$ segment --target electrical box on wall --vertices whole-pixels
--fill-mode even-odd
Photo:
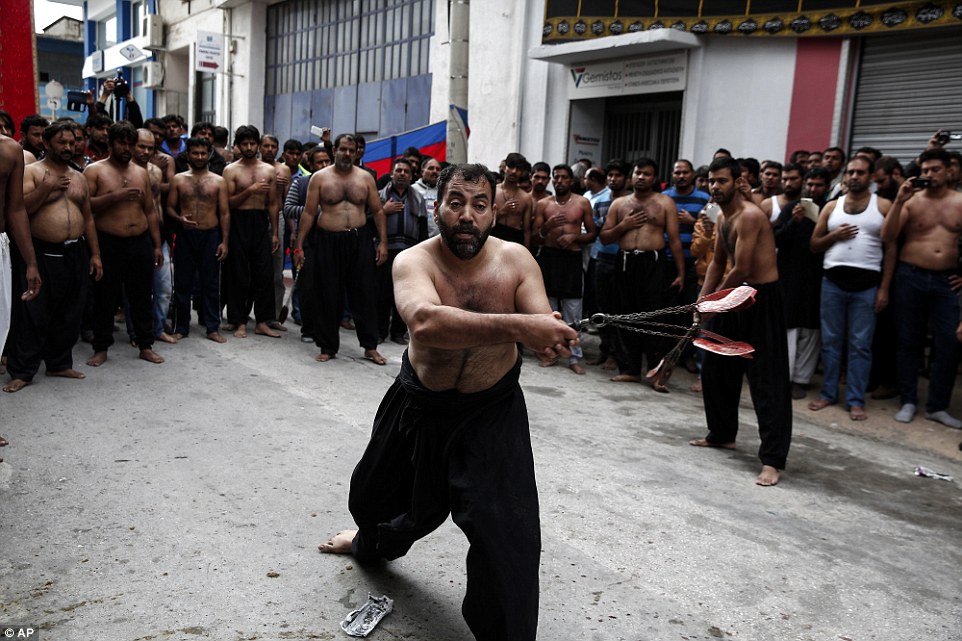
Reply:
[[[163,35],[163,22],[160,16],[155,14],[148,14],[143,18],[142,32],[146,40],[146,48],[161,48],[164,46]]]
[[[164,71],[162,63],[154,61],[155,62],[149,62],[144,65],[144,81],[143,86],[144,88],[153,89],[161,88],[163,83]]]

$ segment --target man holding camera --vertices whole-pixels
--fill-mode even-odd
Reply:
[[[949,189],[948,178],[951,156],[941,148],[930,148],[918,157],[922,177],[905,180],[899,189],[890,214],[886,218],[882,231],[883,241],[894,242],[903,234],[904,242],[900,251],[893,294],[896,316],[898,380],[902,406],[895,419],[908,424],[914,417],[918,405],[917,375],[927,327],[926,316],[931,320],[933,340],[929,389],[925,418],[962,430],[962,421],[947,413],[955,378],[958,345],[956,334],[960,313],[958,295],[952,290],[949,278],[956,274],[960,233],[962,229],[962,194]]]

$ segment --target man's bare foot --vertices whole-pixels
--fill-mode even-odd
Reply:
[[[45,373],[46,376],[51,377],[59,377],[75,379],[85,379],[85,374],[81,372],[77,371],[73,369],[64,369],[66,370],[54,371],[47,370]]]
[[[666,393],[664,394],[671,393],[669,389],[665,384],[661,382],[653,379],[650,383],[653,390],[660,393]]]
[[[247,338],[247,331],[246,326],[241,325],[236,327],[236,329],[233,333],[233,336],[237,338]]]
[[[279,332],[284,332],[288,331],[286,327],[279,321],[268,321],[267,326],[274,330],[281,331]]]
[[[348,554],[352,552],[352,544],[358,530],[344,530],[337,533],[325,543],[318,546],[319,551],[323,553],[342,554]]]
[[[274,338],[279,338],[282,336],[280,334],[272,329],[268,323],[264,322],[265,323],[257,323],[255,326],[255,334],[269,337]]]
[[[867,415],[863,407],[857,406],[851,406],[849,410],[850,419],[853,421],[863,421],[867,419]]]
[[[701,393],[703,390],[701,379],[697,379],[689,388],[690,391],[694,393]]]
[[[581,375],[585,375],[586,371],[578,362],[568,364],[570,369],[576,374]]]
[[[206,337],[210,340],[217,343],[225,343],[227,342],[226,338],[222,336],[219,332],[216,331],[212,332],[206,333]]]
[[[619,374],[610,378],[610,380],[614,382],[641,382],[641,375]]]
[[[99,351],[94,353],[94,355],[87,360],[86,363],[88,366],[97,367],[101,366],[107,359],[107,351]]]
[[[768,465],[763,465],[760,473],[756,479],[755,483],[760,486],[772,486],[777,485],[780,479],[780,472],[775,468]]]
[[[386,359],[375,349],[366,349],[364,352],[364,358],[369,360],[373,362],[378,365],[383,366],[387,363]]]
[[[697,439],[693,439],[689,441],[689,445],[699,447],[704,447],[735,450],[736,446],[735,442],[723,443],[714,443],[710,442],[705,438],[699,438]]]
[[[139,358],[146,361],[151,363],[158,364],[165,362],[163,358],[151,349],[150,348],[140,349]]]
[[[4,447],[8,445],[9,445],[9,441],[3,437],[0,437],[0,447]]]
[[[20,379],[14,379],[10,380],[7,384],[3,386],[2,391],[9,393],[14,393],[19,391],[26,386],[30,384],[30,382]]]
[[[612,357],[608,357],[604,364],[602,364],[601,369],[608,371],[613,371],[617,369],[617,361]]]
[[[178,333],[173,335],[163,332],[156,338],[163,342],[173,344],[178,342],[184,336]]]
[[[327,362],[335,357],[335,355],[331,354],[320,353],[314,358],[318,362]]]
[[[808,405],[808,409],[812,411],[818,411],[836,403],[823,398],[819,398],[810,402]]]
[[[545,368],[552,367],[557,365],[557,359],[553,359],[547,360],[539,358],[538,363],[539,367]]]

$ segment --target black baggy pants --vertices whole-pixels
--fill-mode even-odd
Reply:
[[[665,257],[662,250],[649,251],[618,251],[614,272],[615,305],[617,314],[625,314],[654,311],[661,306]],[[659,337],[619,328],[613,347],[620,374],[642,375],[642,359],[646,357],[648,369],[656,367],[666,352],[665,339]]]
[[[471,543],[467,557],[467,589],[462,608],[463,616],[478,641],[533,641],[537,633],[540,539],[539,509],[526,407],[518,381],[521,361],[492,388],[479,393],[433,392],[422,386],[404,352],[400,374],[383,399],[375,417],[371,441],[352,475],[349,506],[359,529],[353,543],[353,553],[360,563],[379,558],[392,560],[404,555],[415,541],[429,534],[444,522],[449,514]]]
[[[229,282],[225,292],[228,323],[239,326],[246,325],[252,304],[256,323],[264,323],[275,319],[271,227],[266,210],[231,209],[230,234],[226,269]]]
[[[706,438],[709,442],[719,444],[735,442],[738,431],[738,411],[743,378],[747,374],[761,441],[759,456],[762,464],[784,470],[790,445],[792,430],[792,410],[786,327],[780,290],[777,282],[754,286],[757,291],[754,305],[745,310],[720,314],[712,319],[712,331],[733,340],[749,342],[755,349],[752,359],[705,353],[702,370],[704,407],[709,432]]]
[[[388,338],[397,339],[403,338],[408,329],[395,306],[393,275],[393,262],[402,249],[389,249],[387,261],[376,268],[377,288],[376,310],[379,340],[384,340]]]
[[[332,232],[316,228],[310,234],[305,269],[311,272],[309,282],[314,294],[312,302],[305,311],[311,320],[315,342],[323,354],[334,355],[339,351],[339,331],[344,309],[344,294],[346,290],[360,344],[363,349],[377,349],[378,339],[375,307],[377,294],[376,255],[369,227],[363,226],[348,231]],[[302,307],[308,301],[302,298]]]
[[[190,326],[191,298],[195,291],[195,275],[199,282],[203,307],[199,314],[199,319],[209,334],[217,332],[220,325],[220,275],[221,265],[216,256],[217,247],[221,241],[220,229],[216,227],[208,230],[189,229],[178,232],[174,252],[175,271],[174,276],[174,332],[184,336],[188,336]]]
[[[122,287],[127,297],[137,343],[140,350],[150,349],[154,341],[152,304],[154,259],[152,242],[148,232],[132,237],[121,237],[99,231],[98,236],[103,272],[102,280],[94,282],[94,334],[92,345],[95,352],[106,351],[113,343],[114,317],[118,307]]]
[[[31,381],[38,371],[42,360],[48,372],[58,372],[73,368],[72,350],[78,338],[88,291],[89,253],[84,239],[63,243],[51,243],[35,239],[33,243],[42,285],[37,297],[29,301],[21,301],[20,296],[27,290],[26,267],[21,254],[15,247],[13,252],[14,300],[10,349],[7,369],[13,379]]]

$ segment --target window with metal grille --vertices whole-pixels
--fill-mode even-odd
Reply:
[[[268,8],[268,26],[266,88],[267,96],[362,84],[429,74],[429,47],[434,28],[434,0],[292,0]]]

